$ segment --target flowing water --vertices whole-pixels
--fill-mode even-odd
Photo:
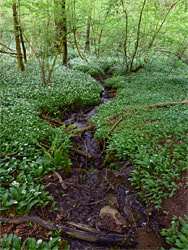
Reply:
[[[92,159],[75,154],[72,157],[73,164],[71,176],[64,180],[68,183],[68,191],[63,199],[57,206],[63,221],[73,221],[77,223],[83,223],[95,228],[109,232],[133,235],[133,243],[131,246],[125,243],[122,246],[98,244],[91,243],[73,239],[70,241],[71,249],[89,250],[126,249],[154,249],[163,245],[163,240],[159,234],[159,227],[157,223],[153,221],[148,215],[146,207],[142,204],[138,196],[131,186],[129,180],[132,170],[136,167],[131,165],[130,161],[125,162],[116,160],[116,164],[120,167],[118,171],[113,170],[109,168],[108,164],[104,165],[104,157],[101,153],[102,149],[93,135],[94,130],[89,130],[79,136],[73,138],[73,142],[79,150],[90,156]],[[71,114],[62,122],[69,123],[75,123],[78,128],[83,128],[88,126],[89,121],[95,112],[98,105]],[[120,230],[117,225],[103,218],[102,222],[99,216],[100,212],[107,207],[111,207],[119,213],[118,223],[122,224]],[[100,105],[112,98],[115,94],[109,95],[104,86],[103,88]],[[98,83],[103,85],[104,78],[98,78]]]

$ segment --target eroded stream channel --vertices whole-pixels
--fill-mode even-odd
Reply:
[[[79,223],[89,226],[95,229],[99,232],[104,232],[116,235],[126,235],[127,237],[123,244],[112,244],[110,241],[105,243],[93,243],[85,241],[67,238],[72,250],[78,249],[82,250],[113,249],[154,249],[157,247],[165,246],[163,238],[159,234],[160,229],[158,224],[148,216],[147,209],[141,202],[135,191],[131,187],[129,179],[134,166],[131,165],[129,161],[125,162],[122,161],[118,162],[120,169],[119,171],[109,169],[108,165],[104,163],[104,154],[101,153],[102,149],[93,135],[94,129],[86,131],[79,136],[73,137],[72,141],[78,151],[84,152],[85,156],[73,152],[71,157],[73,163],[70,174],[65,178],[62,173],[67,189],[62,191],[61,187],[54,175],[51,176],[46,179],[46,184],[48,183],[46,190],[53,195],[57,203],[56,206],[59,209],[55,212],[57,218],[60,223],[72,222]],[[78,128],[84,128],[88,126],[89,120],[95,113],[96,106],[87,108],[71,114],[67,117],[61,120],[65,123],[75,123]],[[101,96],[101,101],[100,105],[114,96],[114,93],[104,88],[104,90]],[[105,77],[96,79],[99,83],[103,83]]]

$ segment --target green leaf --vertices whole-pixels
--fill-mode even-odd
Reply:
[[[22,200],[21,199],[20,195],[16,189],[17,188],[11,187],[10,186],[10,190],[9,188],[11,195],[12,193],[13,198],[14,198],[18,201]]]
[[[13,246],[16,250],[20,250],[21,246],[20,240],[17,235],[14,235],[13,238]]]
[[[38,200],[32,200],[34,201],[30,202],[26,209],[26,212],[27,214],[32,207],[33,206],[39,202],[41,201],[37,199]]]
[[[9,193],[7,191],[2,197],[2,205],[5,206],[7,202],[9,195]]]

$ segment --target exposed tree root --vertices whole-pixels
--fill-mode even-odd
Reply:
[[[42,226],[43,227],[49,230],[55,229],[59,230],[62,229],[62,233],[66,234],[73,237],[74,238],[80,239],[85,241],[94,242],[101,242],[113,244],[111,243],[125,243],[128,245],[136,244],[136,242],[132,239],[130,235],[115,234],[102,232],[83,224],[76,223],[70,222],[71,223],[66,223],[66,225],[59,225],[55,223],[51,222],[49,222],[39,217],[32,216],[30,217],[10,218],[4,218],[0,217],[0,222],[2,222],[12,224],[19,224],[31,222],[35,222]]]

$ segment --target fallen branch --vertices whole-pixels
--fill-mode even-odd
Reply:
[[[54,171],[53,172],[57,177],[60,183],[61,186],[65,191],[67,188],[62,178],[59,174],[58,172]]]
[[[0,155],[0,159],[2,159],[6,157],[9,157],[14,158],[12,157],[16,158],[19,158],[21,156],[18,154],[3,154],[5,155]]]
[[[188,100],[185,100],[181,102],[170,102],[162,103],[151,105],[150,104],[149,108],[155,108],[156,106],[156,108],[169,105],[173,106],[176,105],[180,104],[183,105],[185,104],[188,105]]]
[[[156,108],[154,107],[158,108],[159,107],[171,105],[171,106],[178,105],[188,105],[188,100],[185,100],[181,102],[167,102],[163,103],[155,104],[148,106],[143,107],[146,108]],[[113,115],[112,117],[108,117],[105,121],[111,121],[116,120],[119,115],[124,115],[122,114],[116,113],[118,114]],[[124,113],[130,113],[135,111],[135,109],[128,109],[123,112]],[[116,124],[115,122],[114,126]]]
[[[56,127],[59,126],[67,125],[66,126],[71,124],[66,124],[62,122],[56,120],[52,118],[49,118],[48,116],[41,114],[41,117],[45,120],[49,121],[50,123],[51,125],[51,123],[56,125]]]
[[[49,149],[50,149],[52,148],[48,145],[42,143],[38,143],[43,147]]]
[[[96,127],[97,125],[98,124],[94,124],[90,125],[84,128],[77,130],[74,132],[72,133],[76,135],[77,134],[81,134],[87,131]]]
[[[10,218],[4,218],[0,217],[0,222],[2,222],[12,224],[20,224],[32,222],[36,222],[37,223],[43,227],[49,230],[57,229],[58,230],[62,229],[62,233],[66,234],[75,238],[90,242],[94,242],[113,243],[126,243],[130,245],[131,244],[136,244],[136,242],[132,239],[130,235],[115,234],[111,233],[107,233],[100,231],[97,230],[86,225],[73,223],[74,222],[66,223],[66,225],[59,225],[55,223],[44,220],[39,217],[32,216],[30,217]]]
[[[93,157],[91,155],[84,152],[75,148],[73,148],[73,150],[75,153],[88,159],[91,159]]]
[[[107,134],[106,137],[114,130],[123,119],[123,115],[121,115],[121,117],[113,126]]]

